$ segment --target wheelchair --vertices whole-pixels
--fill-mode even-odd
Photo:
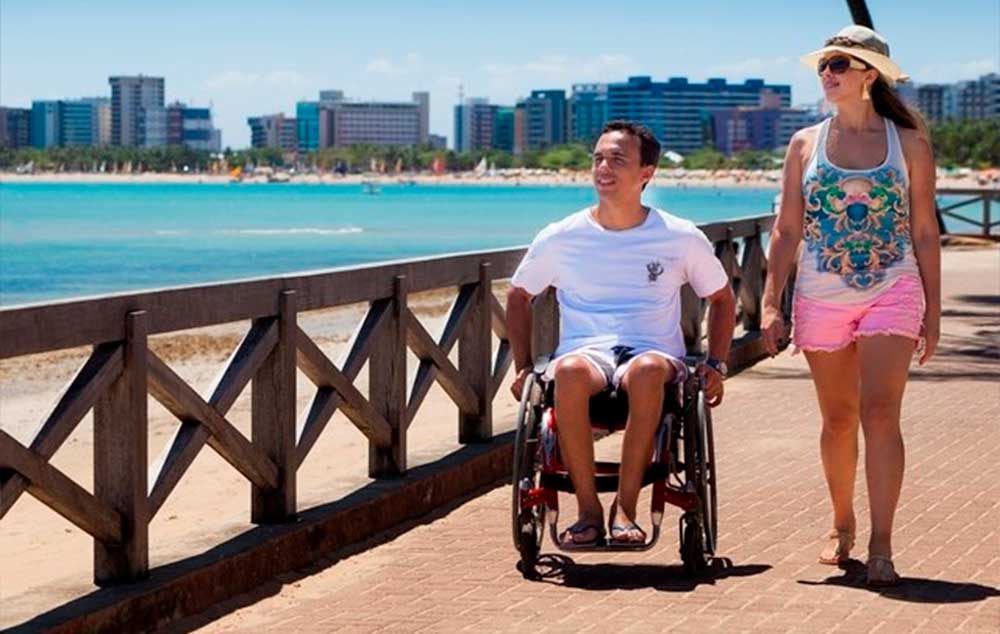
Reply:
[[[694,369],[697,359],[685,357],[689,377],[684,382],[667,385],[661,419],[655,437],[653,457],[643,476],[642,488],[652,484],[651,531],[645,543],[625,544],[601,540],[595,546],[564,548],[558,539],[559,492],[575,492],[568,473],[561,462],[554,408],[554,381],[543,377],[549,360],[539,361],[526,379],[519,408],[513,452],[512,528],[514,544],[520,555],[520,569],[525,578],[538,579],[537,566],[546,526],[556,549],[579,551],[650,550],[659,540],[665,503],[681,509],[678,527],[681,560],[687,574],[695,578],[705,573],[716,551],[718,535],[717,488],[711,413],[705,401],[703,382]],[[603,391],[591,398],[589,406],[592,426],[598,434],[624,429],[628,414],[627,394],[621,391]],[[595,465],[597,492],[615,492],[618,487],[619,463],[597,461]]]

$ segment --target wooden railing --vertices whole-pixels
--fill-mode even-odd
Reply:
[[[94,348],[26,447],[0,429],[0,520],[25,490],[95,538],[95,583],[133,581],[148,574],[148,526],[206,443],[252,484],[251,518],[254,523],[285,522],[296,513],[296,472],[338,409],[369,439],[369,474],[373,477],[395,477],[407,472],[406,432],[435,380],[458,406],[461,443],[489,441],[493,435],[492,404],[511,362],[503,308],[492,292],[494,279],[510,278],[525,250],[509,249],[399,262],[306,274],[13,308],[0,311],[0,359],[86,345]],[[764,355],[759,336],[761,298],[766,267],[762,239],[773,223],[772,215],[703,226],[731,278],[739,301],[740,320],[745,332],[734,344],[731,366],[745,365]],[[149,335],[230,322],[249,319],[251,325],[218,379],[203,397],[147,346]],[[339,363],[334,363],[296,323],[300,312],[367,301],[368,311]],[[90,410],[94,412],[94,486],[92,495],[48,462]],[[454,286],[458,291],[438,338],[428,333],[406,304],[409,293]],[[147,395],[151,395],[182,422],[158,459],[149,465],[147,458]],[[552,293],[537,300],[535,353],[552,351],[558,334]],[[705,303],[684,289],[683,326],[690,353],[700,351]],[[251,437],[248,441],[226,417],[231,407],[249,384],[251,392]],[[296,410],[296,367],[317,386],[312,402],[300,419]],[[367,362],[369,372],[367,396],[353,383]],[[411,381],[407,379],[407,348],[420,360]],[[457,344],[457,368],[448,357]]]
[[[977,227],[982,236],[990,236],[994,227],[1000,226],[1000,220],[993,220],[991,214],[991,203],[995,200],[1000,200],[1000,189],[994,188],[989,189],[977,188],[942,188],[937,190],[937,195],[960,196],[969,196],[965,199],[947,206],[936,205],[939,217],[947,217],[967,223]],[[981,215],[979,220],[958,214],[954,210],[978,203],[981,204]],[[943,221],[940,221],[942,233],[946,233]]]

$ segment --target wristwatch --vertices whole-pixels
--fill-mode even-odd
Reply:
[[[705,362],[704,360],[705,365],[711,368],[720,374],[722,378],[726,378],[728,374],[728,367],[725,362],[711,357],[706,357]]]

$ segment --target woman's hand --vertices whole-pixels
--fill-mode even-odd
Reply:
[[[778,354],[779,348],[782,343],[786,333],[785,325],[781,310],[774,307],[764,307],[761,326],[765,348],[772,357]]]
[[[921,332],[923,347],[920,351],[919,365],[924,365],[932,358],[936,351],[940,336],[940,321],[938,317],[932,316],[925,316]]]

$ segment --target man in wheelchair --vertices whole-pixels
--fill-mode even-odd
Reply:
[[[549,225],[537,235],[516,271],[507,298],[507,330],[516,369],[512,392],[518,400],[533,365],[530,348],[532,299],[550,286],[555,287],[560,310],[560,340],[544,378],[554,380],[559,449],[575,491],[579,511],[578,520],[558,536],[563,547],[586,547],[601,543],[635,544],[645,542],[646,534],[636,522],[636,509],[644,471],[651,460],[667,384],[683,382],[688,374],[681,323],[681,289],[685,283],[710,303],[708,323],[708,355],[696,368],[703,377],[706,404],[713,407],[722,401],[726,365],[735,319],[735,301],[726,273],[703,233],[692,223],[641,203],[641,194],[653,176],[660,157],[660,144],[647,127],[617,120],[606,125],[593,150],[592,179],[599,203]],[[605,531],[604,511],[596,493],[594,448],[589,411],[590,398],[606,390],[619,390],[627,395],[629,410],[623,441],[618,491],[607,518],[609,536]]]

